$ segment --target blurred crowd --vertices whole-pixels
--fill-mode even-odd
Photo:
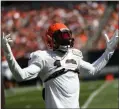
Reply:
[[[14,8],[7,11],[3,9],[1,15],[2,13],[2,23],[2,32],[5,32],[5,34],[11,33],[12,39],[14,40],[14,44],[12,46],[12,50],[15,57],[18,58],[28,54],[36,50],[41,49],[41,50],[46,49],[46,44],[44,39],[46,31],[50,24],[52,24],[56,22],[62,22],[68,26],[71,30],[73,32],[73,36],[75,39],[75,44],[74,46],[79,49],[85,47],[89,37],[93,37],[95,33],[99,28],[100,21],[104,14],[104,12],[107,6],[106,3],[90,2],[86,2],[88,3],[80,3],[76,5],[73,6],[73,8],[57,7],[45,6],[36,10],[31,10],[25,11],[18,9]],[[110,17],[105,25],[104,30],[103,30],[101,35],[96,44],[92,49],[93,50],[99,50],[104,49],[106,45],[105,42],[103,35],[104,32],[108,32],[107,33],[111,38],[116,28],[117,30],[118,26],[118,13],[119,5],[117,5]],[[3,61],[4,60],[4,56],[2,56]]]

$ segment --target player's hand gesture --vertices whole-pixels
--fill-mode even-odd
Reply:
[[[1,44],[4,51],[4,52],[9,53],[9,47],[10,49],[9,43],[10,45],[13,41],[11,37],[10,38],[11,34],[5,35],[5,33],[3,33],[1,37],[1,41],[2,43]]]
[[[116,30],[114,34],[110,40],[108,36],[106,33],[104,35],[106,40],[107,46],[107,50],[112,51],[114,51],[119,41],[119,30]]]

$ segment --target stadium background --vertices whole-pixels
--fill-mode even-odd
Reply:
[[[28,58],[30,53],[39,49],[43,50],[46,49],[46,46],[44,38],[45,37],[45,33],[49,25],[56,22],[62,22],[66,24],[72,31],[75,39],[75,47],[82,50],[84,56],[84,60],[92,63],[103,53],[106,47],[104,36],[105,31],[111,39],[115,30],[119,28],[119,20],[118,16],[119,12],[119,2],[113,2],[101,1],[96,2],[86,1],[88,2],[80,1],[60,1],[62,2],[50,1],[20,1],[17,2],[13,1],[1,1],[1,22],[2,26],[1,27],[1,31],[7,33],[5,34],[11,33],[14,41],[12,48],[13,53],[19,64],[22,68],[26,67],[28,64]],[[93,101],[99,100],[97,103],[92,102],[92,105],[89,105],[89,107],[100,108],[117,108],[118,100],[118,85],[117,80],[119,76],[119,43],[113,56],[106,67],[99,73],[94,76],[87,74],[80,74],[81,87],[81,91],[80,100],[82,106],[88,98],[91,93],[97,89],[102,85],[105,84],[105,80],[113,80],[105,92],[105,97],[110,97],[107,99],[113,99],[106,103],[111,105],[106,105],[105,101],[103,101],[104,98],[97,99]],[[32,108],[34,107],[39,108],[44,107],[44,103],[41,96],[42,82],[41,84],[40,77],[29,81],[21,82],[17,83],[10,73],[7,63],[2,50],[2,75],[4,79],[4,83],[6,90],[6,108]],[[112,86],[114,89],[113,91]]]

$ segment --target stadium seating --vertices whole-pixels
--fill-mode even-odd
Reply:
[[[87,3],[80,3],[76,5],[73,6],[73,9],[66,8],[60,7],[55,8],[57,7],[50,6],[42,8],[35,10],[24,11],[19,9],[12,8],[8,10],[7,11],[3,9],[2,12],[2,32],[3,30],[6,34],[11,32],[13,40],[15,41],[15,45],[12,49],[13,53],[16,58],[21,57],[38,49],[46,49],[45,43],[44,39],[47,28],[50,24],[57,22],[63,22],[71,29],[73,33],[73,37],[76,39],[75,43],[75,47],[80,49],[81,48],[85,47],[86,44],[90,34],[92,34],[92,36],[90,35],[91,38],[95,32],[98,28],[100,19],[101,19],[104,13],[106,6],[106,4],[102,2],[102,3],[93,2]],[[102,32],[106,31],[110,37],[111,37],[114,32],[115,29],[118,28],[118,17],[117,10],[113,10],[111,17],[109,18],[108,22],[105,26],[105,28]],[[103,34],[101,34],[100,39],[95,45],[95,48],[92,48],[92,50],[100,50],[105,48],[105,41],[103,37]]]

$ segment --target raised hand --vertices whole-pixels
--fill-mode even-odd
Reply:
[[[108,36],[106,33],[104,35],[106,40],[107,46],[107,50],[112,51],[114,51],[119,41],[119,30],[116,30],[114,34],[110,40]]]
[[[11,34],[5,35],[5,33],[3,33],[1,37],[1,41],[2,43],[1,44],[4,51],[4,52],[9,53],[10,47],[9,43],[10,45],[13,41],[11,37],[10,38]]]

